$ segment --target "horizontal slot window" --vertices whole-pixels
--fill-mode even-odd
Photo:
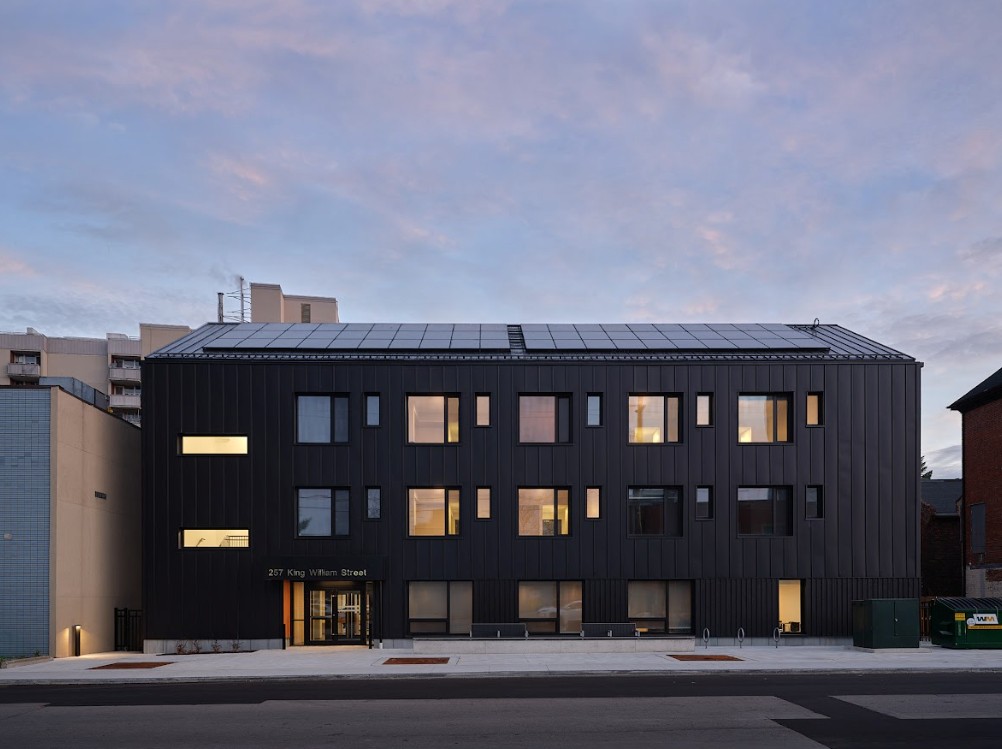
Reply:
[[[248,437],[230,435],[226,436],[219,435],[213,436],[203,435],[199,436],[191,435],[183,435],[180,439],[180,454],[185,455],[229,454],[234,455],[248,453]]]
[[[180,534],[179,541],[179,548],[249,548],[249,529],[183,529]]]

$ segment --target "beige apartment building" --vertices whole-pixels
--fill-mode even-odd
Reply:
[[[51,337],[29,327],[25,333],[0,333],[0,385],[44,385],[46,377],[74,378],[107,396],[107,403],[97,404],[135,425],[141,425],[142,399],[141,361],[149,354],[191,332],[189,326],[141,323],[139,338],[119,333],[109,333],[103,338]],[[338,323],[338,301],[331,297],[286,295],[279,284],[250,283],[250,308],[251,322],[278,323]]]
[[[57,378],[59,385],[0,386],[0,657],[45,655],[56,657],[110,651],[116,648],[116,626],[130,610],[137,613],[141,606],[141,555],[140,526],[141,430],[109,413],[91,399],[97,392],[69,378]]]

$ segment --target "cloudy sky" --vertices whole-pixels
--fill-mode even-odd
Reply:
[[[112,331],[138,334],[138,321],[200,324],[215,317],[216,292],[236,289],[235,277],[281,284],[287,293],[336,296],[350,321],[619,322],[812,322],[839,323],[924,360],[923,451],[939,478],[959,474],[959,418],[944,407],[1002,365],[1002,6],[995,0],[868,2],[603,0],[365,0],[337,2],[222,0],[165,3],[5,0],[0,5],[0,329],[92,336]]]

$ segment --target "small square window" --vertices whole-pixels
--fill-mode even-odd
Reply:
[[[476,397],[476,427],[489,427],[491,424],[491,399],[489,394],[478,394]]]
[[[601,511],[601,489],[598,487],[588,487],[586,491],[586,518],[591,519],[599,519]]]
[[[818,519],[824,517],[823,486],[806,486],[805,503],[805,517],[808,519]]]
[[[477,487],[476,519],[481,520],[491,519],[491,489],[488,487]]]
[[[695,515],[696,519],[712,519],[713,515],[713,494],[712,487],[708,486],[698,486],[696,489],[696,496]]]
[[[823,413],[823,393],[808,393],[806,407],[806,422],[807,426],[822,426],[824,422]]]
[[[598,427],[602,426],[602,394],[587,394],[587,404],[586,427]]]
[[[369,487],[366,491],[366,520],[379,520],[381,516],[381,489],[378,487]]]
[[[380,398],[379,394],[366,394],[365,399],[366,408],[365,415],[365,425],[368,427],[378,427],[380,424]]]
[[[709,393],[702,393],[697,395],[696,402],[696,426],[708,427],[713,425],[713,411],[712,406],[713,396]]]

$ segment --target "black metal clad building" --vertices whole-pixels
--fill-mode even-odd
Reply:
[[[265,641],[264,645],[360,642],[435,633],[467,634],[470,622],[525,622],[533,632],[575,632],[582,622],[634,622],[651,632],[732,634],[742,626],[750,636],[768,636],[778,624],[789,634],[848,636],[851,628],[851,600],[919,596],[918,428],[921,363],[838,326],[731,325],[490,325],[228,324],[205,326],[147,358],[144,364],[144,568],[147,639],[155,649],[184,639]]]

